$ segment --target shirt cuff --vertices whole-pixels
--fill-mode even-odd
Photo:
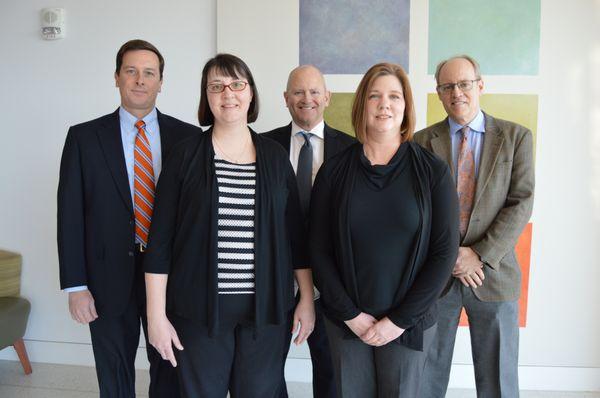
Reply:
[[[83,286],[79,286],[71,287],[63,289],[63,291],[69,293],[74,292],[83,291],[88,289],[87,285],[81,285]]]

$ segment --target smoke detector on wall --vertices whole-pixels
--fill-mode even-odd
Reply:
[[[41,10],[41,34],[43,39],[48,40],[52,40],[61,39],[65,37],[65,10],[62,8],[46,8]]]

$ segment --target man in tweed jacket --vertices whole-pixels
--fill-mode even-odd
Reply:
[[[484,85],[477,62],[469,56],[457,56],[439,63],[435,74],[438,95],[448,115],[446,119],[418,132],[414,137],[415,141],[447,161],[456,179],[462,133],[466,128],[467,141],[474,158],[475,173],[475,190],[469,217],[465,220],[466,225],[453,275],[439,302],[438,336],[429,353],[424,375],[423,396],[428,398],[443,397],[447,388],[457,328],[462,307],[468,315],[477,392],[478,397],[518,397],[518,302],[520,291],[521,275],[515,254],[514,247],[532,212],[534,189],[533,148],[531,132],[523,126],[492,117],[480,109],[479,101]]]

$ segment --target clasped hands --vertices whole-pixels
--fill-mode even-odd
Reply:
[[[400,337],[405,330],[397,326],[387,317],[378,320],[369,314],[362,312],[357,316],[350,320],[345,321],[345,324],[365,343],[377,347],[382,346]]]
[[[474,250],[469,247],[459,247],[458,256],[452,272],[452,276],[459,279],[464,286],[468,287],[477,288],[478,286],[482,286],[485,276],[483,270],[483,264],[478,254]]]

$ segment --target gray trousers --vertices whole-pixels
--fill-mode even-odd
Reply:
[[[477,396],[482,398],[519,397],[518,376],[518,352],[519,338],[518,315],[518,302],[483,302],[474,295],[472,289],[464,286],[459,280],[454,280],[450,290],[438,302],[439,313],[437,334],[434,342],[430,347],[423,377],[422,398],[441,398],[445,396],[448,384],[456,335],[462,306],[468,314],[471,345],[477,392]]]
[[[424,331],[424,352],[416,351],[399,344],[392,342],[380,347],[374,347],[364,343],[359,339],[344,339],[344,331],[325,317],[325,323],[330,346],[338,394],[342,398],[414,398],[423,396],[419,391],[421,384],[423,370],[425,363],[427,350],[432,343],[435,335],[436,326],[435,325]]]

